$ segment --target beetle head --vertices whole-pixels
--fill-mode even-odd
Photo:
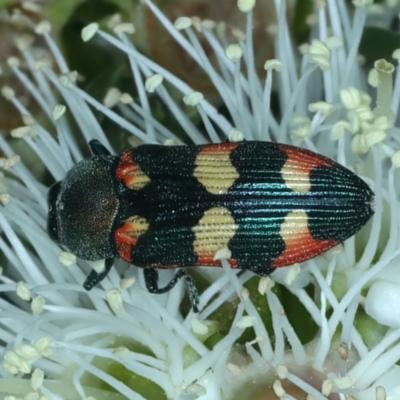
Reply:
[[[111,258],[115,256],[115,250],[113,245],[112,230],[115,218],[118,212],[119,202],[115,190],[115,185],[112,175],[112,165],[115,157],[104,155],[102,156],[94,156],[79,163],[71,169],[63,180],[56,183],[50,188],[48,195],[48,202],[49,210],[47,224],[47,230],[50,237],[57,243],[66,247],[73,253],[82,259],[91,260],[96,260],[104,258]]]

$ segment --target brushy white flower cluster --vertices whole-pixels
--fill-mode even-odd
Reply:
[[[13,137],[23,139],[55,180],[61,180],[69,169],[83,157],[75,137],[80,134],[86,142],[95,138],[108,147],[108,140],[92,112],[93,107],[144,143],[181,143],[180,139],[153,115],[147,94],[156,93],[193,143],[218,142],[226,139],[269,140],[302,146],[335,159],[363,176],[376,194],[375,216],[365,229],[338,248],[303,265],[284,268],[259,282],[258,291],[269,306],[273,336],[269,333],[248,291],[242,287],[253,275],[247,270],[241,275],[224,265],[223,272],[201,295],[200,313],[181,316],[180,305],[184,286],[180,283],[169,294],[153,296],[146,291],[141,270],[119,263],[100,286],[87,293],[81,286],[91,265],[62,250],[46,235],[47,187],[24,165],[4,136],[0,136],[0,147],[5,156],[0,165],[4,171],[0,183],[0,245],[2,267],[0,309],[0,332],[2,355],[0,390],[12,399],[29,397],[33,399],[88,398],[105,399],[113,389],[113,398],[219,399],[252,398],[258,389],[285,399],[345,399],[395,399],[400,397],[400,220],[399,208],[400,124],[400,74],[398,66],[400,50],[394,51],[392,60],[377,60],[372,71],[365,71],[357,51],[366,24],[387,27],[399,16],[399,1],[389,0],[373,5],[372,1],[318,0],[308,20],[311,26],[311,40],[297,49],[291,44],[285,0],[275,0],[277,24],[266,28],[273,37],[275,59],[265,60],[265,78],[261,79],[255,68],[252,24],[255,1],[238,0],[238,6],[247,27],[236,43],[227,43],[215,22],[182,16],[172,23],[150,0],[144,2],[184,51],[205,71],[227,110],[225,117],[205,96],[141,53],[129,40],[135,27],[114,17],[110,24],[113,34],[100,30],[96,22],[81,31],[84,42],[98,35],[127,55],[137,89],[137,99],[112,87],[102,104],[76,86],[77,73],[70,70],[50,33],[51,27],[47,20],[35,25],[21,13],[13,16],[10,21],[23,20],[46,41],[50,57],[38,58],[29,41],[18,40],[21,58],[11,57],[7,63],[40,106],[48,121],[36,120],[9,86],[0,91],[22,114],[24,125],[10,132]],[[302,304],[310,320],[318,327],[312,341],[304,344],[288,318],[281,298],[274,289],[274,281],[286,286],[295,302]],[[228,328],[211,346],[205,341],[219,332],[215,315],[235,294],[240,299]],[[182,104],[196,108],[204,129],[188,117]],[[255,335],[240,348],[235,343],[250,328]],[[218,67],[211,63],[202,45],[205,41],[215,55]],[[279,116],[271,111],[271,93],[278,95]],[[172,271],[164,271],[161,278],[170,279]],[[308,290],[310,282],[315,286],[313,296]]]

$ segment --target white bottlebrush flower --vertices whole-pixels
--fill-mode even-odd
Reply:
[[[258,391],[286,399],[303,398],[323,400],[328,398],[393,399],[400,397],[400,300],[400,223],[399,212],[400,120],[399,105],[400,93],[399,50],[395,51],[396,66],[378,59],[370,75],[360,66],[357,51],[366,22],[387,27],[400,11],[395,0],[371,6],[371,1],[354,0],[351,9],[344,0],[315,1],[315,12],[308,20],[312,25],[310,42],[296,50],[290,41],[285,1],[275,1],[279,23],[267,31],[275,34],[275,60],[265,60],[266,78],[261,80],[256,72],[252,42],[253,1],[240,0],[238,5],[247,24],[237,43],[229,44],[217,34],[218,24],[182,16],[174,23],[169,21],[150,0],[146,4],[185,51],[206,72],[222,100],[229,116],[223,116],[202,94],[139,52],[128,38],[135,30],[132,24],[115,24],[113,36],[92,23],[81,32],[85,42],[99,35],[128,56],[139,98],[134,102],[131,95],[112,88],[102,104],[74,85],[78,74],[69,70],[51,35],[48,21],[31,27],[44,38],[52,57],[38,58],[30,45],[20,45],[22,62],[31,71],[33,79],[24,72],[18,59],[13,58],[7,63],[42,108],[49,121],[36,121],[10,87],[2,87],[2,94],[13,103],[23,117],[24,125],[10,132],[13,137],[24,140],[56,181],[83,157],[75,138],[79,133],[86,141],[97,139],[109,148],[107,139],[92,112],[93,107],[145,143],[180,143],[180,139],[152,115],[147,93],[157,93],[193,143],[216,142],[227,139],[268,140],[299,145],[326,155],[361,174],[376,193],[375,216],[365,229],[339,247],[302,265],[280,269],[253,288],[268,306],[270,331],[261,314],[262,307],[251,301],[252,291],[242,285],[254,276],[248,270],[239,275],[227,266],[200,297],[200,313],[182,316],[179,308],[184,287],[182,282],[166,295],[151,295],[146,291],[141,270],[119,263],[99,286],[87,293],[81,285],[91,267],[100,268],[62,250],[46,235],[47,189],[19,159],[10,144],[0,135],[1,168],[5,170],[0,182],[0,248],[2,256],[0,336],[3,351],[0,390],[21,399],[29,394],[45,399],[82,398],[108,399],[110,389],[115,399],[169,398],[229,399],[241,392],[241,398],[251,399]],[[301,305],[314,329],[313,338],[301,339],[299,327],[292,326],[289,309]],[[204,126],[201,130],[185,113],[183,105],[196,108]],[[214,52],[218,69],[211,64],[199,40],[199,34]],[[270,109],[273,85],[278,96],[279,118]],[[292,295],[289,305],[274,286],[276,280]],[[234,344],[251,329],[255,332],[240,348]],[[235,294],[240,300],[236,308],[222,309]],[[220,322],[230,312],[228,328],[219,336]],[[52,70],[49,59],[56,63],[59,76]],[[170,279],[172,271],[164,271],[161,279]],[[181,93],[182,105],[176,99],[175,93]],[[119,107],[119,115],[111,109],[112,105]],[[314,284],[314,294],[310,296],[310,283]]]

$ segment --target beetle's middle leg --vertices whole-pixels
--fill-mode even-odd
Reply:
[[[165,287],[161,288],[158,286],[158,282],[159,274],[157,269],[151,268],[144,268],[144,276],[147,289],[150,293],[159,294],[165,293],[171,290],[180,279],[183,278],[189,290],[189,295],[192,306],[194,312],[198,312],[199,295],[193,278],[181,269],[176,272],[174,276],[171,280]]]

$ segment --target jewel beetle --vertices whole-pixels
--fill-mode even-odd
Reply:
[[[308,150],[284,144],[248,141],[201,145],[169,146],[146,144],[126,151],[119,155],[113,155],[98,141],[92,140],[89,144],[93,156],[76,164],[62,181],[56,183],[49,189],[48,200],[49,208],[47,230],[53,240],[81,258],[87,260],[106,259],[104,272],[91,271],[83,285],[88,291],[106,276],[117,257],[144,269],[146,286],[151,293],[163,293],[170,290],[182,276],[188,285],[193,307],[197,309],[198,295],[192,279],[183,269],[179,269],[169,284],[161,289],[158,285],[158,269],[192,266],[221,266],[221,253],[233,268],[248,269],[261,276],[269,274],[276,268],[304,261],[322,253],[355,234],[373,216],[374,194],[367,184],[355,174],[332,160]]]

